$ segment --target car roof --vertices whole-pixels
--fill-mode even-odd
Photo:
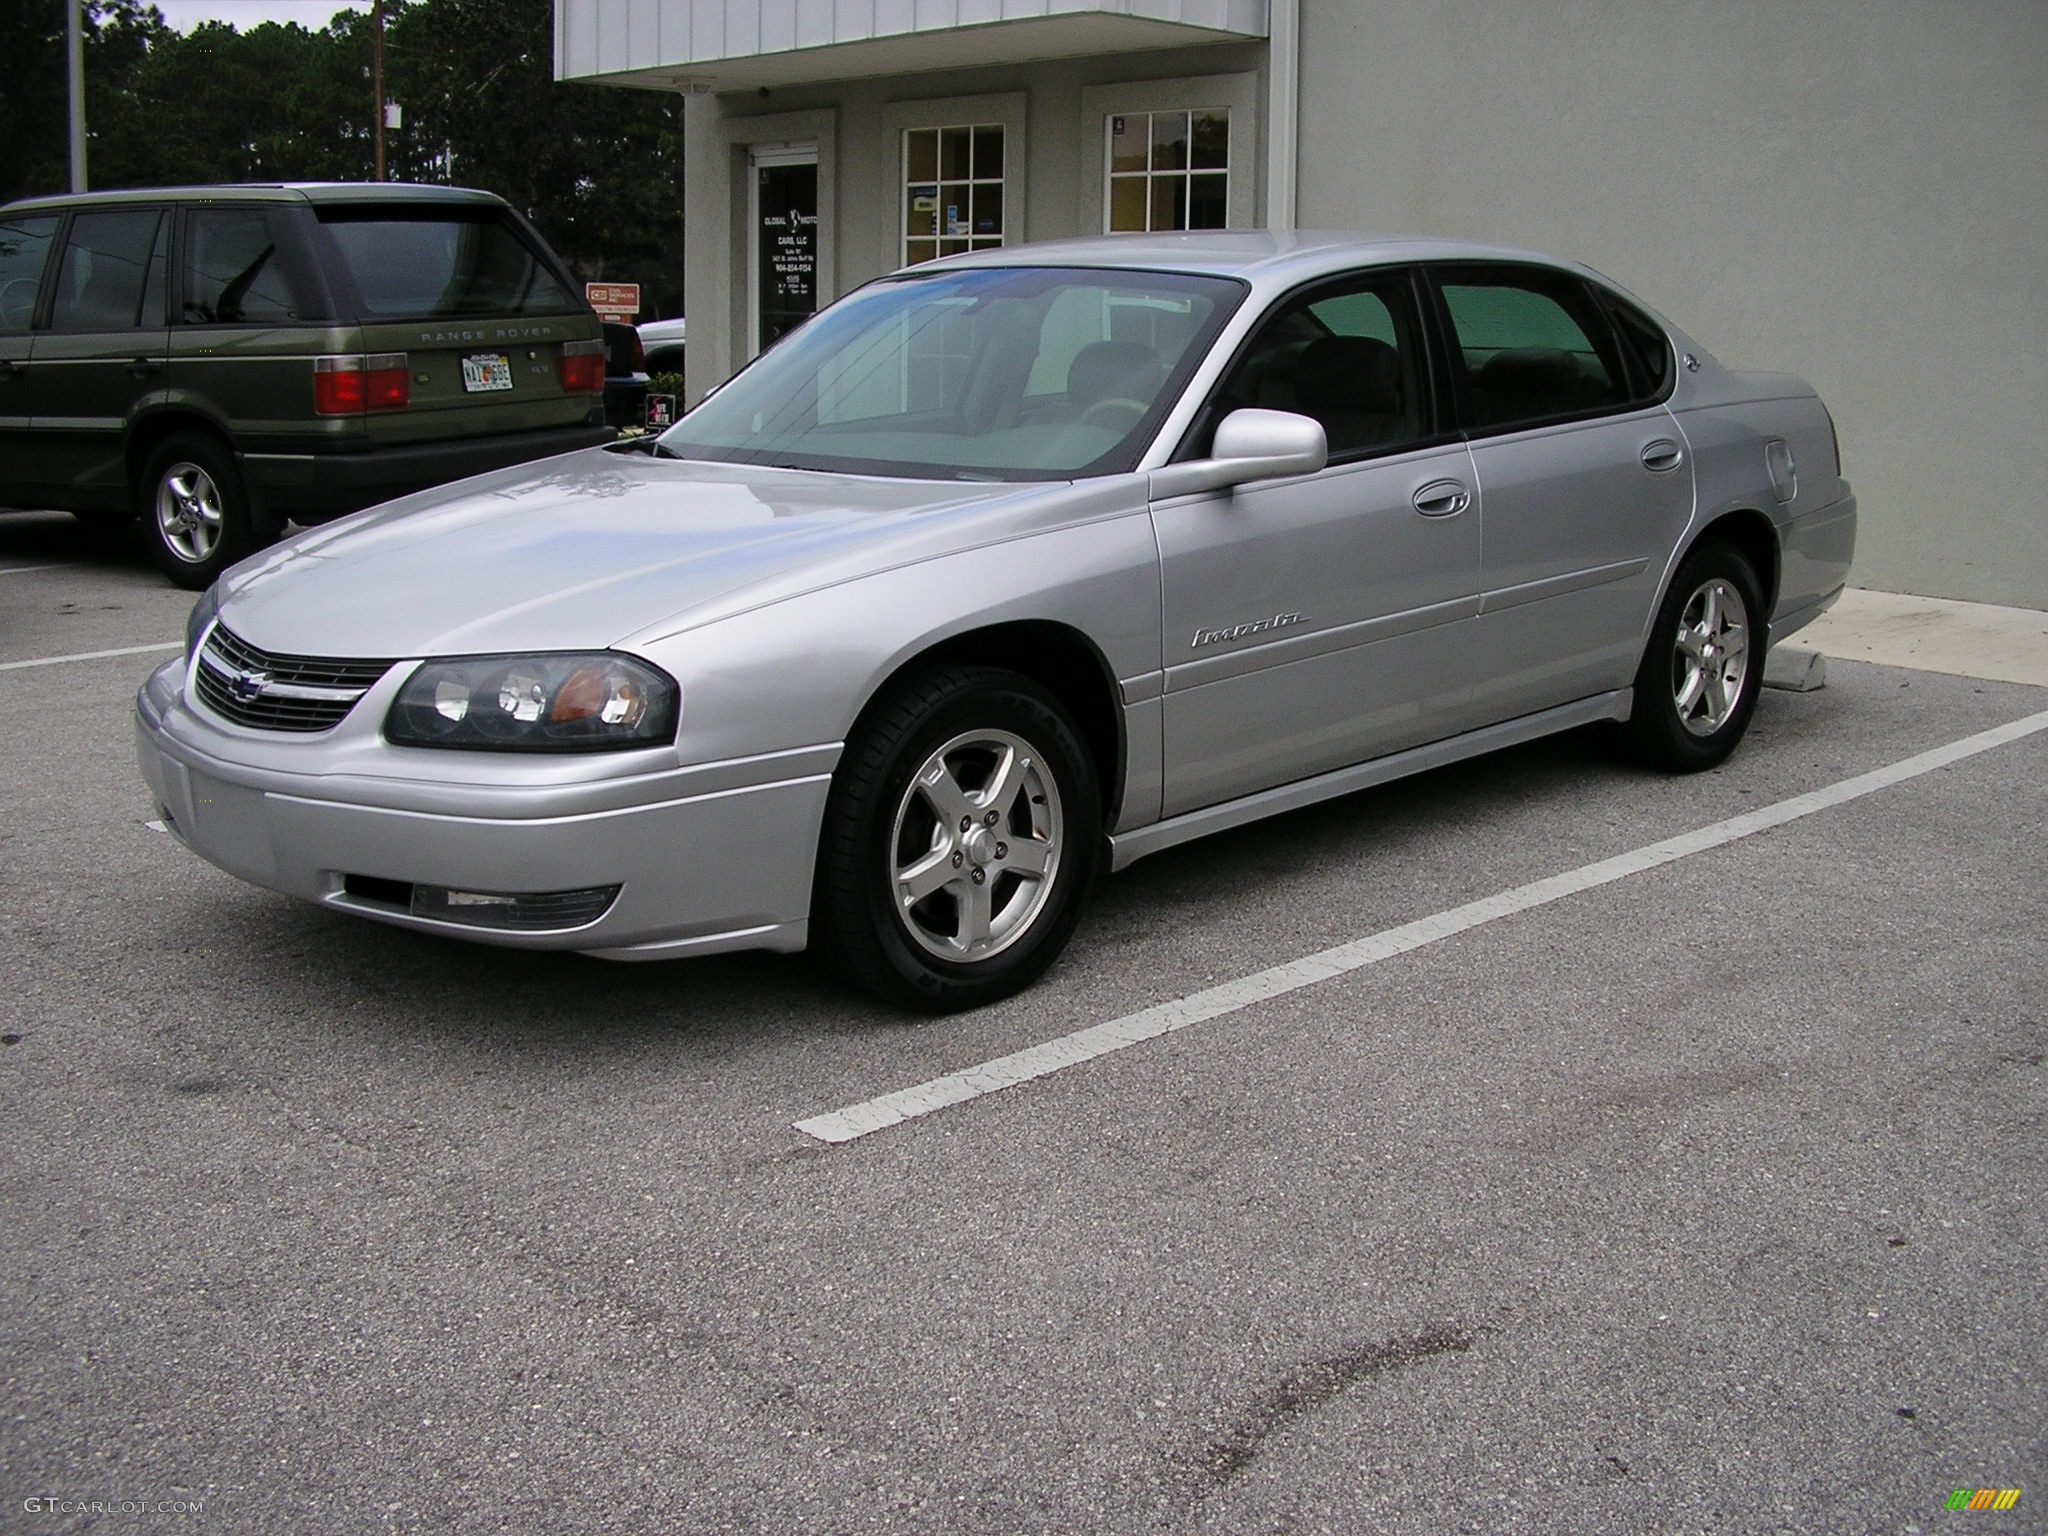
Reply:
[[[0,212],[9,214],[134,203],[203,202],[219,200],[289,202],[328,204],[444,204],[498,207],[504,201],[493,193],[474,189],[410,183],[378,182],[274,182],[260,183],[191,185],[119,189],[56,194],[19,200],[5,205]]]
[[[1465,260],[1535,262],[1598,278],[1598,274],[1576,263],[1529,250],[1470,241],[1338,231],[1243,230],[1187,233],[1114,234],[999,248],[943,258],[911,270],[984,268],[1025,265],[1094,267],[1175,272],[1240,278],[1264,285],[1275,282],[1290,283],[1329,272],[1400,262]]]

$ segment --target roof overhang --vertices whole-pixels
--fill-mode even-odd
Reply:
[[[1263,41],[1268,31],[1268,0],[942,0],[937,3],[823,7],[784,0],[660,0],[654,9],[617,0],[556,0],[556,69],[558,78],[658,89],[721,92],[1228,42]]]

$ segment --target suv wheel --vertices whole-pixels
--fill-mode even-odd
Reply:
[[[152,557],[174,583],[192,591],[208,587],[223,570],[258,548],[248,496],[231,452],[216,440],[193,433],[169,436],[148,458],[139,487],[139,516]]]

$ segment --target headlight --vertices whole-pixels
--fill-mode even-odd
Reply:
[[[599,653],[430,659],[422,663],[403,686],[386,719],[383,734],[393,744],[488,751],[581,752],[627,749],[667,743],[676,737],[681,692],[673,680],[651,665],[619,654]]]
[[[185,659],[190,662],[219,609],[219,587],[217,583],[205,591],[192,608],[186,622],[185,631]]]

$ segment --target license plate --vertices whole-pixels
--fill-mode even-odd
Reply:
[[[480,354],[466,357],[462,361],[463,386],[466,392],[480,392],[510,390],[514,388],[510,358],[500,354]]]

